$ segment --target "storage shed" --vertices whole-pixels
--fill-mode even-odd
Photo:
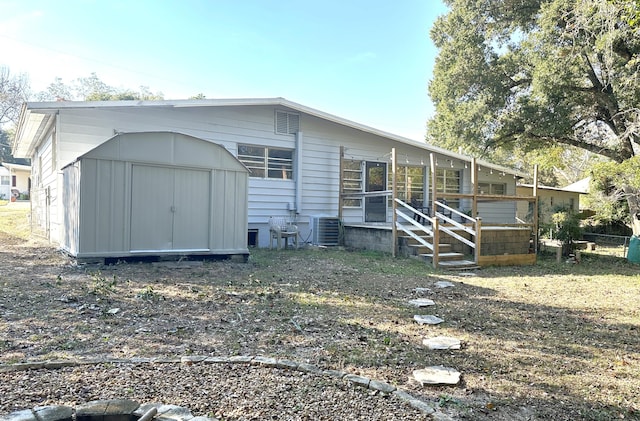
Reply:
[[[248,256],[247,239],[248,217],[248,169],[222,146],[196,137],[170,132],[137,132],[117,135],[80,157],[62,170],[62,192],[63,232],[61,245],[71,255],[84,260],[142,256],[193,255],[237,255]]]

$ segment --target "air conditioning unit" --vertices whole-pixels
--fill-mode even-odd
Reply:
[[[330,216],[312,215],[310,218],[310,227],[312,231],[312,244],[316,245],[331,246],[335,246],[339,245],[339,241],[340,223],[339,218]]]

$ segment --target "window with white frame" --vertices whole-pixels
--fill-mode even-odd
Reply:
[[[291,180],[293,177],[293,157],[294,149],[277,148],[253,145],[239,144],[237,158],[249,169],[251,177],[263,178],[282,179]]]
[[[10,176],[0,176],[0,185],[10,185]]]
[[[424,200],[425,171],[423,166],[397,166],[396,171],[396,181],[397,197],[406,203],[413,204],[422,205]],[[388,189],[392,190],[393,175],[389,172],[388,183]]]
[[[478,184],[478,193],[482,194],[497,195],[506,195],[506,183],[489,183],[483,182]]]
[[[342,176],[343,190],[344,194],[349,195],[347,194],[362,193],[363,191],[363,168],[362,161],[358,160],[343,160],[343,172]],[[362,198],[348,198],[343,200],[343,206],[348,207],[362,207]]]

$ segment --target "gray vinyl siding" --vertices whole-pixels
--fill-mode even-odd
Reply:
[[[115,251],[122,252],[126,250],[125,239],[127,231],[127,227],[130,223],[126,209],[130,207],[130,202],[128,196],[130,192],[126,185],[126,168],[123,162],[87,158],[81,160],[81,175],[82,179],[80,191],[81,200],[80,213],[81,228],[80,233],[80,247],[77,251],[78,256],[89,255],[96,256],[109,254]]]
[[[32,205],[32,221],[34,225],[34,230],[45,237],[54,242],[58,241],[60,234],[61,215],[63,210],[59,207],[61,198],[58,198],[58,181],[54,160],[55,155],[53,149],[55,146],[53,140],[55,135],[51,131],[45,138],[43,144],[38,147],[34,156],[34,177],[35,183],[32,189],[31,199]]]
[[[515,218],[516,212],[517,202],[513,201],[497,201],[493,202],[478,202],[478,214],[482,219],[483,224],[491,223],[502,224],[512,224],[516,222]],[[506,195],[513,196],[516,194],[516,181],[511,174],[503,176],[497,171],[493,171],[493,175],[485,170],[480,171],[478,175],[480,182],[495,183],[506,184]]]

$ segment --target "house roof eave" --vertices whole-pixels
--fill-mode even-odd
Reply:
[[[19,125],[21,129],[24,122],[23,117],[34,114],[43,115],[54,114],[63,109],[115,108],[140,107],[174,107],[178,108],[195,107],[248,106],[262,106],[267,105],[285,107],[295,111],[313,116],[367,133],[385,138],[428,151],[440,155],[465,162],[472,163],[472,157],[447,150],[430,144],[426,142],[412,139],[381,130],[310,107],[279,97],[270,98],[251,98],[166,100],[156,100],[150,101],[134,100],[112,101],[66,101],[44,102],[28,102],[24,104],[22,115]],[[517,170],[494,164],[484,160],[476,159],[477,165],[520,177],[527,177],[528,175]],[[16,136],[16,142],[23,143],[27,135],[34,133],[32,127],[30,132],[20,131]],[[22,147],[18,151],[28,153],[28,148]]]
[[[556,191],[568,193],[584,194],[588,194],[588,192],[574,190],[563,188],[562,188],[547,186],[538,185],[538,187],[536,188],[543,190]],[[520,183],[516,185],[516,187],[533,188],[533,184],[520,184]]]

